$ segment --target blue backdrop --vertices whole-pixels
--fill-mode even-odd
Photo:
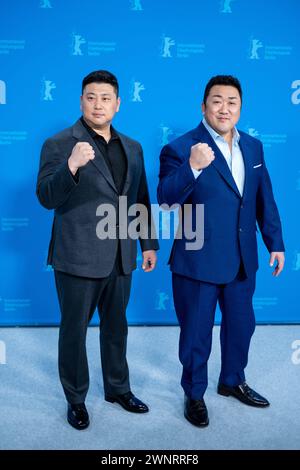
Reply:
[[[299,0],[208,0],[0,0],[0,150],[1,156],[0,185],[1,249],[0,325],[55,324],[60,320],[52,273],[45,263],[53,214],[40,207],[34,194],[41,145],[45,138],[74,123],[80,115],[79,102],[82,78],[92,70],[107,69],[116,74],[120,82],[121,108],[115,122],[115,128],[142,142],[144,149],[152,202],[156,202],[156,191],[160,148],[167,142],[197,125],[201,118],[200,107],[204,86],[211,76],[219,73],[232,74],[240,78],[244,91],[242,116],[239,127],[262,140],[282,220],[287,251],[285,272],[277,279],[272,278],[268,253],[260,241],[260,265],[254,302],[258,322],[299,322],[300,260],[299,215],[300,180],[299,145],[300,81],[299,29],[300,4]],[[133,291],[128,310],[129,323],[161,324],[176,323],[171,290],[171,277],[166,264],[171,243],[162,240],[158,266],[155,272],[146,275],[139,269],[134,275]]]

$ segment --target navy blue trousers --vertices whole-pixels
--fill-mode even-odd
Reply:
[[[173,273],[172,277],[174,304],[180,327],[179,358],[183,368],[181,384],[186,395],[193,399],[202,399],[208,384],[207,363],[211,352],[212,336],[216,307],[218,301],[222,315],[220,335],[221,351],[221,369],[219,381],[227,386],[235,386],[245,381],[244,370],[247,364],[250,341],[255,329],[255,318],[252,303],[252,299],[255,288],[255,275],[247,278],[241,268],[233,282],[225,284],[214,284],[196,280]]]

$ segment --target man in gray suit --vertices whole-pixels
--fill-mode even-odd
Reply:
[[[156,262],[157,239],[151,239],[151,211],[141,145],[113,128],[111,123],[120,106],[119,89],[116,77],[109,72],[101,70],[91,73],[83,79],[81,102],[82,117],[72,126],[46,140],[42,148],[37,185],[37,195],[40,202],[46,209],[54,209],[54,219],[47,263],[54,268],[56,286],[61,312],[61,320],[59,338],[59,375],[68,404],[68,422],[77,429],[85,429],[90,423],[85,404],[89,383],[89,376],[86,352],[86,336],[88,324],[97,307],[100,318],[100,346],[105,399],[110,402],[117,402],[127,411],[139,413],[148,412],[148,407],[132,394],[130,388],[128,367],[126,357],[127,331],[126,309],[130,293],[132,271],[136,268],[136,238],[139,238],[143,257],[143,270],[148,273],[154,269]],[[121,216],[120,201],[126,199],[128,207],[134,204],[141,204],[147,209],[148,215],[144,217],[137,237],[123,236],[133,218]],[[107,208],[115,210],[115,215],[108,220],[108,235],[103,234],[103,230]]]

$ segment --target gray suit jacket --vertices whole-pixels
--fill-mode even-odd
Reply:
[[[99,239],[96,233],[96,226],[102,217],[96,215],[97,207],[101,204],[110,204],[118,210],[119,196],[111,174],[106,164],[103,156],[82,123],[78,120],[72,127],[66,129],[45,141],[42,148],[37,184],[37,195],[40,202],[46,209],[54,209],[54,218],[48,256],[48,263],[58,270],[79,276],[90,277],[104,277],[110,274],[115,260],[118,246],[118,239]],[[137,142],[118,132],[127,158],[127,173],[122,195],[127,197],[128,208],[131,204],[140,203],[147,207],[149,214],[151,210],[141,145]],[[88,142],[93,146],[96,158],[80,169],[78,182],[74,179],[68,167],[68,159],[75,144],[81,141]],[[136,268],[136,240],[128,238],[120,240],[121,256],[123,269],[126,275]],[[139,237],[142,251],[153,249],[158,249],[158,243],[156,239],[143,239]],[[144,222],[150,228],[150,217]],[[131,221],[128,216],[127,225]]]

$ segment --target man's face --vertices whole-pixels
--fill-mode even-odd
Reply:
[[[241,99],[238,91],[235,87],[226,85],[214,85],[210,90],[209,94],[206,101],[206,104],[202,103],[202,111],[208,124],[218,133],[223,136],[228,135],[232,130],[238,121],[240,117],[241,103]]]
[[[105,83],[95,83],[97,82],[86,85],[83,91],[83,94],[80,99],[82,113],[85,120],[93,129],[99,128],[100,129],[109,126],[116,112],[119,112],[120,98],[116,96],[115,90],[112,85]]]

